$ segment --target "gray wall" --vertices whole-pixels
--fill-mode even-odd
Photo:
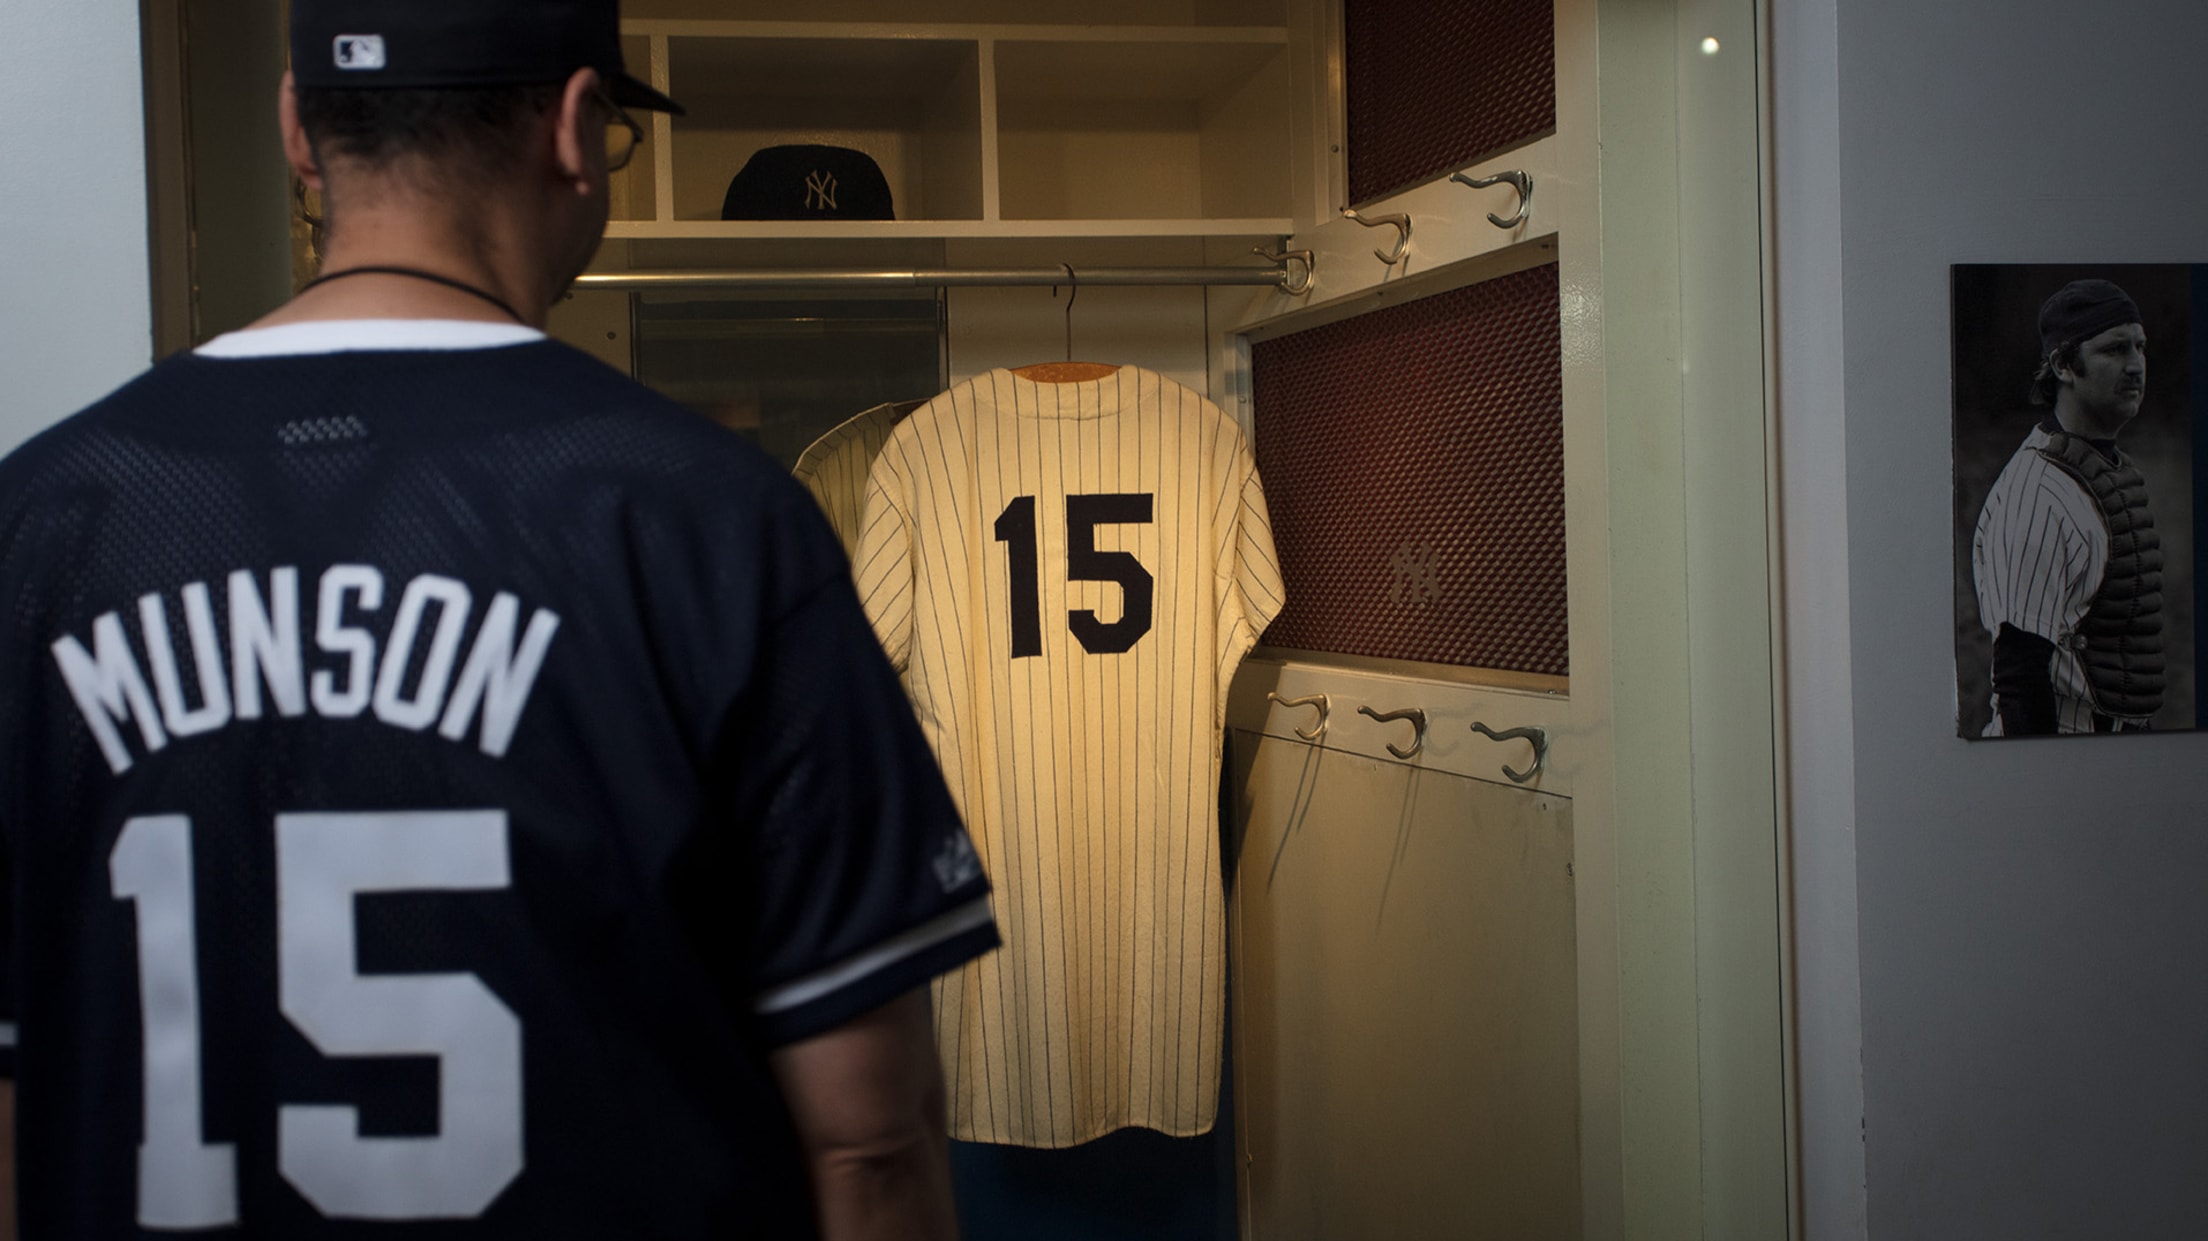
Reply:
[[[1797,733],[1848,721],[1841,757],[1806,755],[1811,794],[1797,781],[1797,877],[1803,916],[1803,1040],[1811,1237],[1858,1235],[1864,1208],[1870,1238],[2200,1237],[2208,1226],[2208,737],[2193,734],[1966,743],[1954,735],[1949,451],[1948,264],[1959,262],[2208,262],[2208,162],[2198,123],[2208,112],[2208,6],[2128,0],[2089,5],[2034,0],[1778,0],[1780,250],[1784,425],[1792,428],[1789,517],[1845,514],[1845,571],[1836,592],[1813,561],[1792,565],[1794,597],[1846,608],[1847,634],[1836,640],[1829,616],[1805,618],[1808,647],[1836,653],[1845,683],[1811,670],[1807,685],[1839,691],[1812,702],[1795,684]],[[1857,887],[1863,1143],[1851,1173],[1841,1113],[1847,1097],[1848,914],[1829,899],[1851,843]],[[1836,97],[1837,133],[1819,137],[1819,92]],[[1829,536],[1793,533],[1837,571]],[[1845,460],[1801,458],[1820,439]],[[1852,834],[1828,812],[1852,799]]]
[[[11,116],[0,132],[0,340],[0,453],[107,391],[147,365],[151,350],[146,203],[137,0],[8,0],[0,5],[0,96]]]

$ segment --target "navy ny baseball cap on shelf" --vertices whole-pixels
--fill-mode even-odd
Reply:
[[[292,70],[298,86],[331,89],[427,89],[514,86],[557,83],[585,66],[599,71],[613,100],[624,107],[683,114],[683,107],[626,72],[621,49],[618,0],[292,0],[290,18]]]
[[[802,220],[811,219],[890,220],[895,217],[891,189],[878,163],[864,152],[845,147],[811,144],[770,146],[756,151],[733,178],[724,197],[723,220]]]

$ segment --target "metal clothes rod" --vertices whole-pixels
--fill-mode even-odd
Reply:
[[[576,280],[577,287],[608,290],[737,289],[875,289],[1073,286],[1077,287],[1240,286],[1289,287],[1291,280],[1289,269],[1281,267],[1175,267],[1071,269],[1064,268],[942,269],[895,270],[814,268],[704,271],[646,271],[584,274]]]

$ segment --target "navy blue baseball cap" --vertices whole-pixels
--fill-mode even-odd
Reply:
[[[614,101],[624,107],[683,114],[683,107],[626,72],[621,49],[618,0],[292,0],[290,18],[292,71],[299,86],[332,89],[426,89],[513,86],[559,83],[583,67],[597,69]]]
[[[2104,279],[2082,279],[2067,284],[2043,303],[2039,316],[2043,357],[2067,345],[2082,342],[2116,327],[2142,322],[2140,310],[2134,301],[2122,288]]]
[[[891,188],[878,163],[864,152],[850,148],[812,144],[770,146],[754,153],[734,176],[724,197],[723,220],[790,220],[823,219],[886,220],[895,218]]]

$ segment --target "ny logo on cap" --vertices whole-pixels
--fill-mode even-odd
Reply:
[[[806,178],[807,192],[804,206],[809,209],[834,210],[838,209],[836,198],[838,184],[833,174],[815,171]]]
[[[338,35],[334,41],[334,63],[338,69],[353,71],[367,71],[380,70],[386,67],[386,50],[384,38],[380,35]]]

